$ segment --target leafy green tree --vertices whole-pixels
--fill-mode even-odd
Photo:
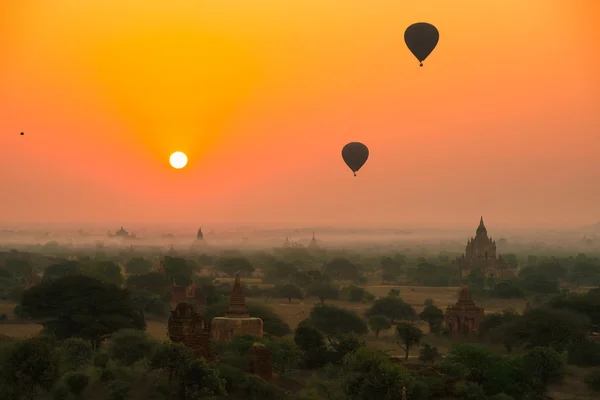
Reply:
[[[548,384],[559,381],[564,377],[566,369],[566,364],[562,356],[553,349],[546,347],[535,347],[523,356],[524,369],[531,377],[534,383],[539,387],[541,392],[545,392]]]
[[[2,394],[7,399],[18,399],[22,398],[34,400],[40,392],[47,391],[51,389],[60,376],[58,359],[54,350],[55,343],[53,339],[45,336],[39,336],[28,339],[12,341],[0,348],[0,387],[2,387]]]
[[[190,350],[181,344],[168,341],[156,346],[149,358],[149,365],[151,370],[162,370],[167,374],[168,391],[171,396],[173,393],[173,387],[177,377],[186,372],[186,367],[194,357]]]
[[[107,346],[107,351],[110,357],[115,360],[126,366],[130,366],[149,355],[157,344],[146,332],[132,329],[123,329],[113,334],[110,339]]]
[[[375,315],[383,315],[391,320],[392,324],[398,320],[413,320],[416,316],[416,312],[413,307],[398,297],[384,297],[376,300],[374,304],[366,311],[365,315],[368,317]]]
[[[306,290],[306,295],[309,297],[313,296],[318,297],[322,305],[325,303],[325,300],[332,299],[337,299],[339,296],[339,289],[331,282],[324,281],[322,282],[314,282],[309,285]]]
[[[294,335],[294,341],[306,355],[306,367],[310,369],[320,367],[325,363],[327,349],[324,336],[318,330],[311,326],[307,319],[300,323],[296,329]]]
[[[405,359],[408,359],[409,352],[412,347],[418,346],[423,336],[423,332],[416,326],[410,323],[406,322],[400,322],[396,327],[396,331],[397,343],[400,347],[405,353]]]
[[[531,348],[541,346],[546,346],[551,347],[557,351],[561,352],[568,346],[573,343],[583,340],[587,334],[590,326],[588,318],[582,315],[564,310],[557,310],[536,308],[524,314],[516,320],[512,329],[512,335],[527,348]]]
[[[151,272],[152,268],[152,263],[148,260],[142,257],[134,257],[127,262],[125,266],[126,273],[132,275],[140,275],[145,274]]]
[[[396,400],[404,387],[411,387],[414,379],[406,369],[400,366],[392,364],[386,354],[378,350],[371,349],[367,347],[363,347],[347,355],[343,360],[341,382],[341,387],[346,398],[353,400],[367,400],[371,399],[386,400]]]
[[[73,337],[65,340],[61,343],[56,350],[59,361],[60,369],[63,372],[73,371],[92,363],[93,350],[90,342],[82,339]]]
[[[183,258],[177,257],[165,256],[164,261],[164,266],[166,278],[166,282],[170,283],[174,282],[178,285],[187,285],[192,283],[192,278],[194,271],[194,264]]]
[[[341,290],[340,296],[347,300],[351,302],[363,302],[375,300],[375,296],[362,287],[354,285],[349,285],[351,286],[346,287]]]
[[[215,265],[217,269],[223,272],[229,276],[233,278],[238,271],[247,276],[251,276],[255,269],[254,267],[248,259],[244,257],[222,257],[217,260]]]
[[[365,334],[368,332],[367,324],[356,312],[343,308],[336,307],[331,305],[318,305],[311,310],[308,320],[314,327],[327,335],[332,336],[338,335],[346,333]]]
[[[357,280],[360,276],[357,265],[348,260],[344,258],[335,258],[323,266],[323,271],[326,275],[330,276],[335,279],[340,280]]]
[[[438,349],[438,348],[427,343],[426,343],[420,348],[419,360],[425,362],[429,362],[434,363],[436,359],[438,359],[440,356]]]
[[[133,309],[129,291],[116,286],[85,276],[68,276],[59,279],[34,286],[23,293],[21,305],[24,312],[41,321],[45,331],[54,335],[59,339],[65,339],[71,337],[79,337],[90,341],[95,349],[100,342],[118,330],[129,328],[145,330],[145,322],[142,315]]]
[[[82,394],[84,390],[88,385],[90,381],[89,376],[81,372],[69,372],[63,377],[64,381],[67,385],[71,393],[74,395],[75,399],[83,399]]]
[[[305,355],[301,348],[292,340],[285,338],[278,338],[266,341],[266,345],[272,352],[272,357],[273,367],[281,373],[283,374],[297,369],[305,362]]]
[[[287,285],[277,286],[273,288],[273,292],[276,297],[280,297],[287,298],[289,303],[291,303],[292,299],[304,300],[304,294],[301,288],[293,284],[285,284]]]
[[[379,337],[379,333],[383,330],[387,330],[391,328],[392,325],[390,319],[383,315],[374,315],[369,318],[368,322],[370,329],[374,332],[376,337]]]
[[[525,292],[519,287],[515,281],[502,281],[495,284],[490,292],[491,297],[506,299],[515,298],[521,298],[525,297]]]
[[[120,285],[124,282],[124,278],[121,273],[121,268],[116,263],[109,261],[97,261],[86,264],[80,264],[78,268],[78,272],[83,275],[102,281],[102,282]]]
[[[64,262],[56,264],[51,265],[45,269],[42,279],[43,282],[53,280],[67,276],[72,276],[78,274],[79,267],[79,263],[76,261],[64,261]]]
[[[127,278],[126,287],[133,291],[146,291],[161,296],[166,293],[172,283],[167,280],[161,273],[153,272],[147,274],[137,275],[132,275]]]
[[[299,271],[298,266],[292,263],[281,261],[277,261],[270,265],[264,268],[264,281],[266,282],[289,281]]]
[[[443,311],[434,305],[427,305],[419,315],[420,319],[427,322],[429,327],[430,332],[436,334],[440,332],[442,328],[442,324],[444,320],[444,315]]]
[[[179,382],[179,394],[181,399],[188,400],[199,400],[205,398],[223,396],[226,394],[225,385],[225,380],[220,377],[217,369],[207,363],[205,359],[201,359],[194,358],[188,359],[179,372],[178,378]]]

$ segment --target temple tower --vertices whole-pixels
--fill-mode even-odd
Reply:
[[[240,280],[240,276],[237,272],[230,298],[230,306],[224,317],[214,317],[210,325],[211,332],[211,340],[218,341],[229,341],[233,336],[244,335],[251,335],[262,339],[263,333],[263,321],[259,318],[251,317],[245,301]]]

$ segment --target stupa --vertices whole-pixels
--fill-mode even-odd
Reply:
[[[212,319],[210,326],[211,340],[216,341],[229,341],[234,336],[247,335],[251,335],[259,338],[263,338],[263,319],[251,317],[245,301],[241,285],[239,273],[236,273],[235,280],[230,298],[230,306],[224,317],[216,317]]]

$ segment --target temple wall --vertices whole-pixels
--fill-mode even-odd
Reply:
[[[250,335],[255,336],[259,338],[263,338],[263,321],[258,318],[238,318],[216,317],[211,321],[210,332],[210,339],[216,341],[229,341],[233,336]]]

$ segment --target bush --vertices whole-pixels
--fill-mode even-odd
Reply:
[[[125,400],[132,387],[131,383],[123,380],[118,379],[118,380],[111,381],[107,387],[108,395],[108,400]]]
[[[600,366],[600,344],[588,341],[577,342],[568,347],[568,360],[569,364],[585,367]]]
[[[584,378],[584,381],[587,386],[592,390],[596,391],[600,391],[600,368],[596,368],[586,374]]]

